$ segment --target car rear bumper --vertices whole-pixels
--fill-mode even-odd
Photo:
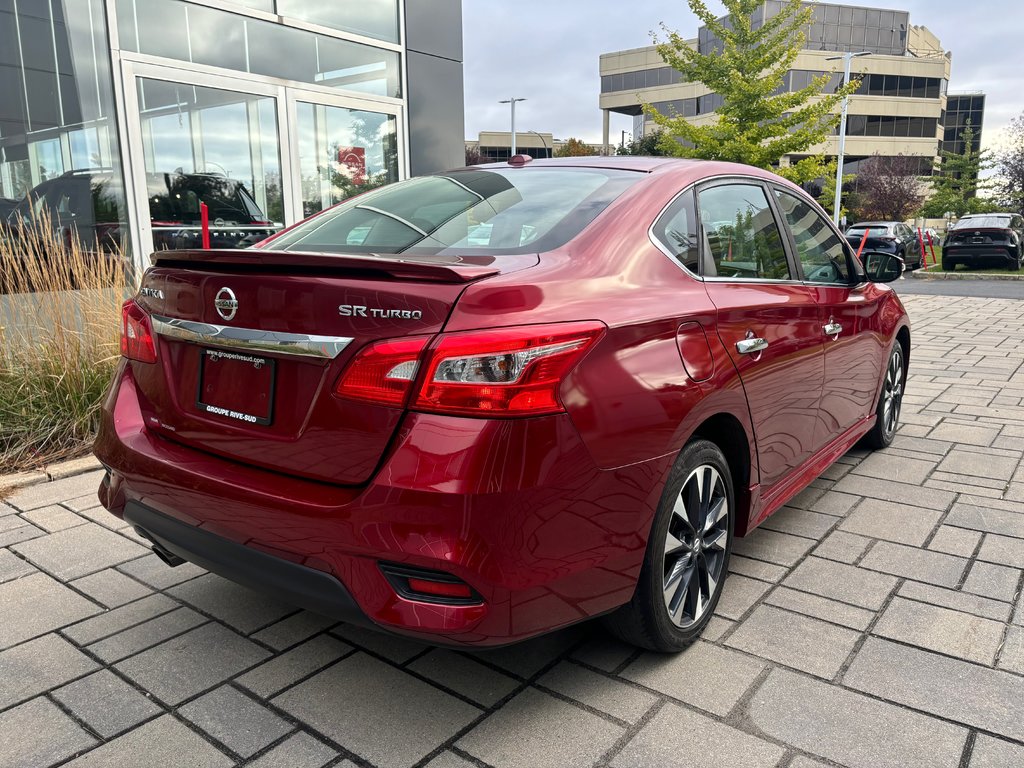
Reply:
[[[99,492],[101,503],[171,552],[229,578],[297,605],[348,621],[365,620],[386,629],[437,643],[476,646],[507,644],[610,611],[630,599],[639,573],[653,516],[672,456],[605,471],[596,466],[567,415],[501,421],[408,413],[372,481],[358,488],[331,485],[274,473],[213,456],[159,436],[145,427],[131,370],[123,366],[105,405],[95,451],[110,473]],[[443,572],[466,582],[482,600],[472,605],[439,604],[402,598],[380,570],[383,562]]]
[[[949,245],[944,248],[943,255],[946,259],[953,259],[960,263],[989,263],[993,262],[1016,263],[1016,254],[1011,248],[992,245]]]

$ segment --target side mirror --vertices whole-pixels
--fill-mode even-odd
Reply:
[[[904,271],[904,261],[897,256],[883,252],[865,252],[863,257],[866,275],[868,280],[875,283],[890,283],[901,277]]]

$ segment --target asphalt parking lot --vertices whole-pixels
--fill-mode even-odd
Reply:
[[[1024,766],[1024,357],[1024,300],[907,295],[915,335],[902,426],[893,447],[879,454],[850,453],[753,535],[738,542],[722,601],[703,641],[678,656],[645,655],[610,639],[597,625],[586,625],[510,648],[482,653],[453,652],[346,626],[270,601],[188,564],[171,570],[96,503],[97,472],[30,487],[0,504],[0,768],[42,766],[378,766],[382,768],[726,766],[733,768],[844,766],[851,768],[987,768]]]

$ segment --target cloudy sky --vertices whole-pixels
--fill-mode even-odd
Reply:
[[[529,99],[517,105],[517,129],[552,132],[556,138],[579,137],[592,142],[601,141],[601,114],[598,106],[599,88],[598,61],[600,53],[651,45],[650,33],[663,22],[687,37],[694,37],[699,23],[684,0],[622,0],[615,2],[588,0],[467,0],[463,5],[466,118],[466,137],[474,139],[481,130],[509,130],[509,107],[496,101],[514,96]],[[899,0],[895,2],[859,0],[858,5],[910,11],[911,24],[927,26],[953,54],[951,92],[981,90],[987,94],[983,141],[986,146],[997,146],[1002,128],[1024,109],[1024,19],[1016,0],[976,0],[968,5],[959,0]],[[632,128],[631,118],[612,114],[611,136]],[[709,0],[709,7],[724,14],[722,3]]]

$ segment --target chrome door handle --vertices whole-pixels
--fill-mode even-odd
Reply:
[[[831,320],[829,323],[823,326],[823,331],[826,336],[837,336],[843,331],[842,325]]]
[[[749,354],[759,352],[767,348],[769,344],[764,338],[747,338],[737,342],[736,347],[739,354]]]

